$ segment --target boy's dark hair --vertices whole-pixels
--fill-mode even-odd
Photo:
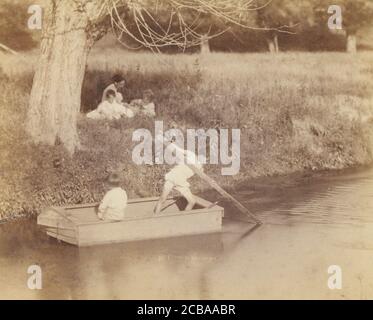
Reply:
[[[124,80],[125,80],[123,76],[120,74],[116,74],[112,77],[112,81],[118,83]]]
[[[106,180],[109,185],[115,187],[120,186],[121,182],[121,178],[119,173],[115,172],[113,172],[108,175],[107,180]]]
[[[108,90],[107,90],[106,94],[106,98],[108,98],[110,96],[114,96],[115,98],[116,94],[115,91],[110,89]]]

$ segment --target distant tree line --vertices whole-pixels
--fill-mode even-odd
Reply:
[[[256,10],[243,12],[242,17],[243,24],[253,26],[253,29],[248,29],[211,15],[202,13],[194,13],[186,17],[192,25],[196,21],[193,30],[202,35],[201,42],[196,45],[183,50],[189,52],[201,51],[205,53],[210,51],[239,52],[262,52],[269,51],[275,53],[281,51],[295,50],[300,51],[344,51],[355,52],[359,46],[357,39],[357,34],[373,28],[373,0],[334,0],[332,4],[330,0],[260,0]],[[38,43],[37,31],[31,31],[27,29],[27,11],[28,1],[24,2],[6,2],[0,5],[0,44],[5,45],[14,50],[26,50],[36,47]],[[342,12],[342,30],[332,30],[327,26],[331,15],[328,11],[330,4],[341,6]],[[155,16],[159,17],[156,28],[169,28],[171,32],[178,27],[171,22],[159,6],[156,9],[149,5],[149,11]],[[121,41],[138,48],[148,50],[138,45],[132,38],[126,35],[117,35]],[[163,52],[180,52],[180,48],[170,45],[158,49]],[[134,22],[128,24],[135,35],[139,29]],[[124,11],[122,13],[129,22],[133,18]],[[149,19],[148,24],[153,24]]]
[[[185,49],[189,52],[203,51],[256,52],[269,51],[275,53],[281,51],[295,50],[306,51],[343,51],[356,52],[358,46],[357,39],[358,32],[364,37],[364,32],[373,33],[373,0],[337,0],[333,1],[327,0],[260,0],[256,10],[244,12],[242,16],[243,24],[253,26],[255,29],[249,29],[221,20],[215,16],[203,14],[198,15],[199,22],[195,26],[194,30],[205,37],[198,46]],[[331,29],[328,25],[328,21],[332,18],[332,14],[327,12],[330,5],[336,5],[341,8],[342,22],[342,30]],[[173,46],[165,46],[159,50],[167,52],[177,52],[180,50]],[[189,21],[195,21],[196,14],[189,16]],[[131,38],[125,36],[123,41],[131,43]],[[162,27],[170,27],[166,19]],[[162,16],[162,11],[158,9],[158,14]],[[219,35],[213,38],[209,35]],[[135,27],[132,32],[137,32]],[[149,25],[153,23],[148,20]]]

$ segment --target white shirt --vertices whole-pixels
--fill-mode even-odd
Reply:
[[[165,176],[165,179],[171,182],[177,186],[187,187],[191,186],[190,185],[187,180],[194,175],[194,171],[186,164],[195,165],[198,169],[202,169],[202,165],[198,162],[197,157],[192,151],[182,149],[172,142],[168,147],[172,148],[176,151],[177,163]]]
[[[122,220],[125,215],[125,209],[127,206],[127,196],[126,191],[119,187],[115,187],[106,193],[99,206],[98,212],[98,216],[106,220]]]

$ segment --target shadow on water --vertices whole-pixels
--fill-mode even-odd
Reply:
[[[230,203],[223,200],[218,204],[225,207],[225,215],[222,234],[215,234],[174,238],[81,248],[77,248],[57,241],[46,236],[36,224],[35,218],[0,224],[0,286],[4,289],[0,294],[0,298],[53,299],[77,299],[96,298],[108,299],[164,298],[177,299],[210,298],[214,295],[209,278],[212,270],[228,263],[232,254],[240,256],[244,259],[251,251],[243,248],[252,244],[252,237],[265,234],[269,226],[291,227],[308,224],[327,224],[333,226],[343,225],[349,227],[373,222],[373,217],[369,210],[373,205],[373,170],[352,170],[351,171],[296,175],[284,177],[257,179],[240,185],[230,191],[233,195],[259,217],[266,224],[258,228],[252,223]],[[26,285],[28,277],[27,268],[34,263],[41,266],[43,273],[43,290],[29,290]],[[212,201],[216,201],[220,197],[213,191],[205,192],[202,196]],[[359,244],[350,243],[346,240],[345,246],[359,247]]]

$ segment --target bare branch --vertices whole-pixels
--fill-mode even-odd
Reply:
[[[99,8],[98,16],[105,14],[110,16],[112,29],[119,39],[120,42],[128,47],[122,40],[124,34],[136,42],[141,46],[149,48],[154,51],[159,51],[161,47],[170,46],[175,46],[185,49],[189,47],[199,45],[203,39],[210,39],[219,35],[230,29],[229,25],[236,26],[252,30],[275,31],[285,33],[292,33],[289,26],[283,26],[275,28],[265,27],[259,27],[249,24],[245,18],[250,12],[262,9],[266,6],[270,4],[272,0],[268,0],[265,4],[259,4],[257,0],[156,0],[156,2],[149,0],[103,0]],[[212,28],[206,24],[204,19],[208,18],[221,24],[226,26],[217,31],[211,32]],[[129,16],[123,17],[118,10],[124,7],[128,10]]]

